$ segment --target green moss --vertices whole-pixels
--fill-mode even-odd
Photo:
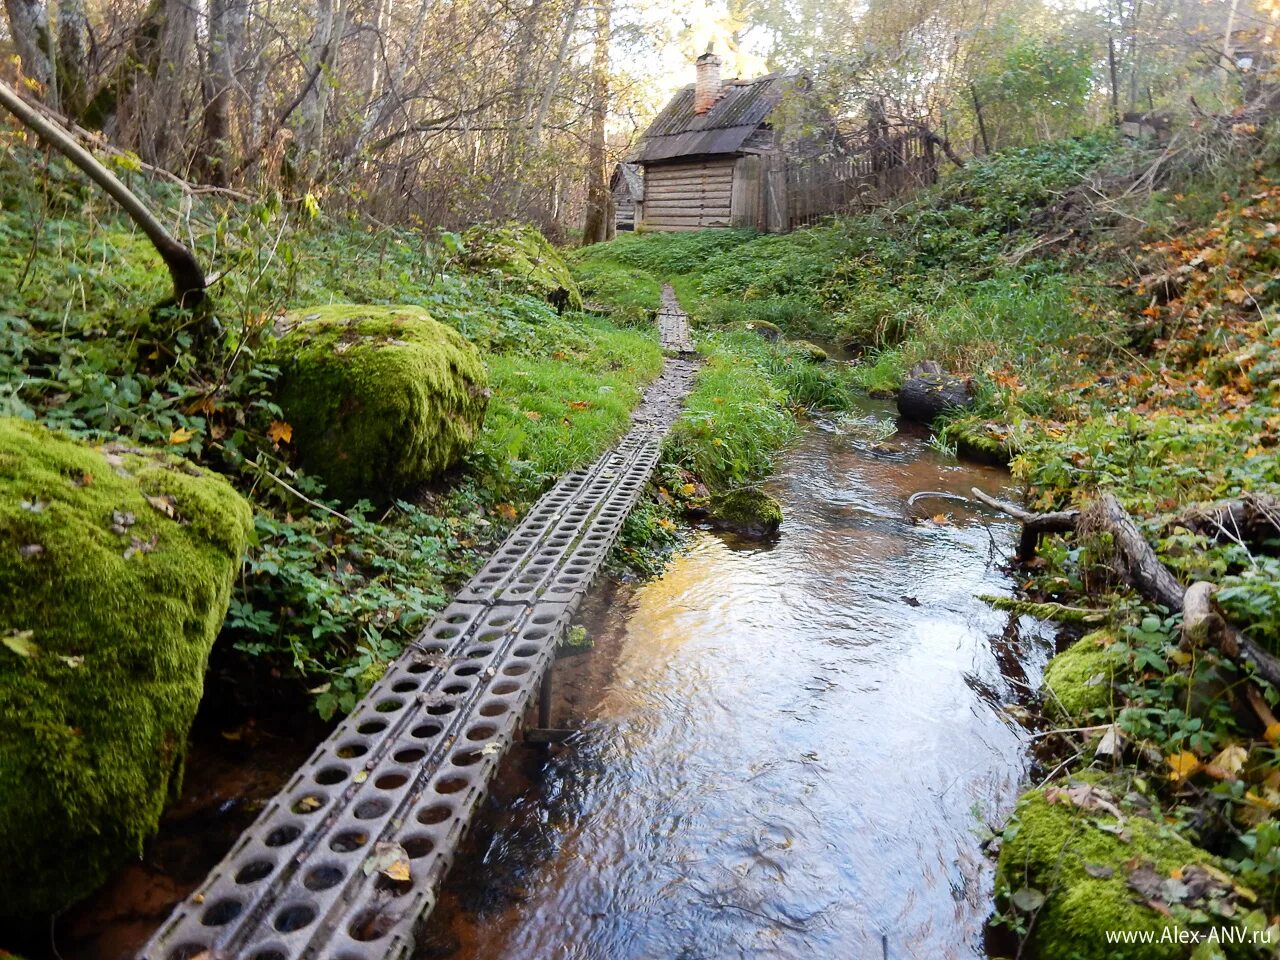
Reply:
[[[1014,452],[1008,438],[1009,429],[996,426],[979,416],[962,416],[948,421],[942,432],[942,440],[954,445],[958,456],[971,461],[1006,467],[1012,459]]]
[[[0,915],[17,916],[56,910],[94,890],[124,860],[140,854],[144,839],[154,831],[167,799],[179,790],[186,736],[201,696],[207,657],[225,615],[229,594],[252,523],[249,506],[226,482],[175,459],[114,447],[95,450],[24,421],[0,418],[0,864]]]
[[[465,262],[470,269],[496,272],[509,282],[526,291],[544,297],[561,308],[580,310],[583,304],[580,291],[566,263],[559,253],[536,228],[526,224],[511,223],[501,227],[478,225],[467,230],[463,235],[466,251]]]
[[[782,509],[777,500],[756,487],[745,487],[712,496],[710,504],[709,519],[717,526],[750,536],[769,536],[777,531],[783,519]]]
[[[1153,931],[1158,942],[1163,930],[1186,925],[1150,907],[1130,885],[1132,871],[1148,863],[1160,878],[1193,864],[1215,866],[1213,858],[1174,833],[1172,829],[1135,813],[1119,820],[1100,807],[1073,803],[1053,786],[1030,791],[1021,797],[1003,837],[996,876],[996,896],[1007,905],[1022,888],[1045,895],[1044,904],[1035,912],[1029,935],[1031,954],[1041,960],[1166,960],[1188,957],[1191,947],[1174,943],[1132,944],[1121,947],[1107,943],[1105,931]]]
[[[401,495],[457,462],[480,430],[487,400],[486,373],[478,353],[458,332],[433,320],[422,308],[337,305],[296,312],[285,318],[286,331],[271,350],[281,370],[275,396],[293,430],[292,441],[304,468],[323,479],[329,495],[348,502],[362,498],[381,503]]]
[[[754,319],[741,323],[741,329],[752,332],[769,341],[778,341],[782,336],[782,329],[776,324],[766,320]]]
[[[1094,633],[1083,638],[1050,660],[1044,675],[1044,698],[1047,708],[1056,715],[1075,721],[1087,720],[1095,711],[1104,709],[1111,705],[1113,697],[1111,682],[1116,668],[1116,658],[1098,643],[1101,633]]]
[[[815,363],[822,363],[828,361],[829,356],[826,350],[814,343],[804,340],[798,340],[788,343],[789,348],[794,352],[810,362]]]

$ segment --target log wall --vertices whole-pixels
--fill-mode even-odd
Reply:
[[[692,230],[731,226],[733,221],[732,208],[735,162],[734,158],[712,159],[693,162],[651,165],[646,168],[645,194],[641,212],[641,225],[646,229],[664,231]]]

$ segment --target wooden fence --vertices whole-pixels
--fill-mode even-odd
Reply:
[[[789,159],[786,166],[788,230],[809,225],[829,216],[867,210],[936,182],[937,168],[934,144],[915,128],[888,128],[881,127],[852,138],[846,150],[836,157],[799,161]]]

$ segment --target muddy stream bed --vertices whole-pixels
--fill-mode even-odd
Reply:
[[[693,960],[697,958],[982,958],[984,923],[991,910],[991,866],[980,848],[985,832],[1012,804],[1025,769],[1026,734],[1007,709],[1036,689],[1052,643],[1042,628],[988,609],[974,594],[1008,594],[1012,585],[999,568],[1017,534],[1014,525],[952,500],[929,499],[908,508],[907,498],[918,491],[1003,490],[1010,482],[1004,471],[953,461],[926,446],[927,435],[905,431],[877,443],[878,427],[893,419],[889,406],[870,401],[853,423],[813,423],[767,488],[782,502],[787,518],[776,541],[750,543],[700,530],[656,582],[598,588],[579,614],[595,649],[557,662],[555,724],[579,730],[563,747],[517,746],[507,761],[429,923],[416,960]],[[234,740],[204,758],[196,745],[184,803],[192,815],[171,817],[144,860],[59,924],[58,943],[66,960],[127,957],[214,862],[313,743],[281,743],[267,736],[249,768],[236,768]]]

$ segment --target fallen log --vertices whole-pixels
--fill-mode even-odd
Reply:
[[[997,499],[973,488],[974,496],[990,507],[1022,521],[1024,525],[1018,559],[1031,559],[1040,535],[1050,532],[1109,532],[1124,576],[1144,598],[1183,616],[1182,634],[1183,642],[1199,648],[1214,647],[1238,665],[1250,664],[1258,676],[1280,688],[1280,660],[1227,622],[1213,603],[1212,597],[1218,588],[1212,583],[1201,581],[1184,590],[1173,575],[1159,559],[1128,514],[1112,493],[1102,493],[1083,511],[1070,510],[1053,513],[1035,513]]]
[[[969,406],[974,402],[971,381],[944,374],[930,372],[910,377],[904,381],[897,394],[897,404],[899,412],[904,418],[929,425],[942,414]]]
[[[1240,543],[1259,549],[1269,540],[1280,539],[1280,497],[1262,493],[1250,493],[1238,498],[1192,508],[1174,518],[1165,529],[1170,530],[1180,527],[1216,542],[1228,541]]]
[[[1092,501],[1081,514],[1076,529],[1077,533],[1109,533],[1121,567],[1121,572],[1143,596],[1175,612],[1182,611],[1184,589],[1159,559],[1131,518],[1112,493],[1104,492]]]

